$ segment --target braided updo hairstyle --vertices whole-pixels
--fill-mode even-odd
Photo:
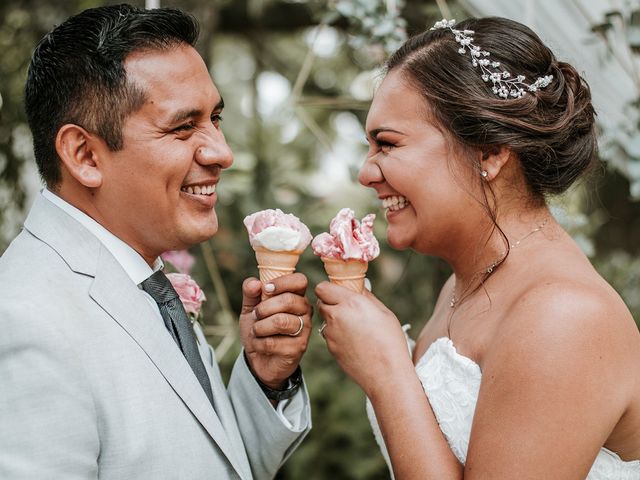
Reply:
[[[491,54],[490,60],[501,62],[501,67],[515,75],[524,75],[527,83],[533,83],[537,78],[552,75],[553,79],[549,85],[518,98],[503,99],[492,92],[492,83],[482,81],[480,67],[473,67],[469,54],[458,53],[460,46],[449,29],[428,30],[411,38],[391,56],[386,65],[388,70],[400,70],[407,80],[425,96],[429,112],[440,127],[462,146],[484,152],[505,146],[517,155],[528,187],[535,198],[543,201],[546,194],[561,194],[577,179],[597,162],[597,146],[593,107],[589,86],[571,65],[557,60],[551,51],[532,30],[517,22],[502,18],[490,17],[479,19],[468,19],[458,23],[454,28],[461,30],[473,30],[474,43]]]

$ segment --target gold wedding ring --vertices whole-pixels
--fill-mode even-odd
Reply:
[[[299,335],[302,331],[304,327],[304,321],[302,317],[301,316],[297,316],[300,322],[300,325],[298,329],[295,333],[290,333],[286,335],[288,335],[294,337]]]

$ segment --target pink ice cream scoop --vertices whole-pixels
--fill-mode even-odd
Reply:
[[[323,233],[316,236],[312,242],[312,248],[315,254],[321,257],[344,260],[342,261],[355,260],[363,262],[371,261],[379,255],[380,251],[379,244],[373,233],[373,222],[376,214],[367,214],[360,223],[355,217],[354,211],[348,208],[342,208],[330,223],[329,233]]]
[[[255,252],[261,281],[266,284],[280,277],[294,272],[300,256],[311,241],[312,237],[308,227],[292,214],[286,214],[278,209],[267,209],[248,216],[243,220],[248,232],[250,243]],[[268,295],[262,294],[262,300],[266,299]]]
[[[243,220],[248,232],[250,244],[254,249],[260,248],[272,251],[294,251],[301,252],[308,246],[311,241],[312,237],[308,227],[292,214],[286,214],[279,209],[267,209],[255,213],[248,216]]]

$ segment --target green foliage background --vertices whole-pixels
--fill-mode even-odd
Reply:
[[[371,211],[381,214],[375,195],[355,183],[355,174],[365,155],[363,126],[368,101],[361,98],[354,86],[367,81],[363,73],[377,66],[402,37],[403,29],[414,34],[441,17],[435,1],[398,1],[400,15],[390,15],[383,1],[189,0],[162,1],[162,6],[175,6],[191,12],[201,21],[202,33],[199,47],[226,102],[223,130],[235,154],[235,165],[223,174],[219,190],[220,231],[207,245],[190,249],[199,259],[193,274],[208,294],[204,319],[211,342],[225,352],[220,365],[227,375],[238,350],[235,322],[241,299],[240,285],[246,276],[257,275],[254,257],[241,222],[246,215],[262,208],[280,208],[301,217],[315,234],[323,231],[339,208],[350,205],[360,217]],[[22,91],[29,57],[38,40],[53,26],[82,9],[115,2],[92,0],[45,1],[39,0],[0,1],[0,253],[16,233],[29,206],[28,193],[37,188],[29,135],[22,109]],[[302,364],[313,406],[313,431],[279,474],[280,479],[380,479],[389,477],[365,417],[363,393],[340,372],[316,333]],[[630,307],[637,321],[640,317],[640,203],[629,194],[631,178],[620,169],[604,168],[587,184],[552,202],[557,216],[591,256],[597,269],[615,286]],[[371,264],[369,274],[375,292],[416,335],[429,315],[438,290],[450,272],[443,262],[408,252],[393,251],[382,241],[382,255]],[[312,286],[325,278],[320,261],[307,251],[297,267],[310,278],[309,298],[315,303]],[[275,84],[286,86],[287,98],[268,105],[281,90],[268,90]],[[456,2],[448,2],[456,19],[466,15]],[[383,219],[376,222],[378,238],[385,239]],[[310,45],[320,46],[329,38],[328,46],[310,56]],[[319,24],[323,30],[313,43]],[[130,2],[144,7],[140,0]]]

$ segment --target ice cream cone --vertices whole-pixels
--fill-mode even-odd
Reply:
[[[295,272],[295,267],[302,252],[298,251],[274,251],[258,248],[255,251],[256,258],[258,265],[260,280],[263,284],[268,283],[281,276]],[[262,299],[268,298],[263,294]]]
[[[321,259],[323,263],[330,282],[343,286],[361,294],[364,290],[364,281],[366,272],[368,268],[368,263],[360,260],[344,260],[322,256]]]

